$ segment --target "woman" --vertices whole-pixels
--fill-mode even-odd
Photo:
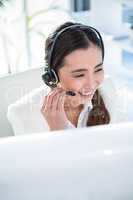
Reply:
[[[45,59],[46,59],[47,67],[45,72],[42,77],[44,81],[49,87],[44,87],[44,85],[32,91],[28,94],[9,106],[7,116],[13,128],[15,135],[34,133],[43,133],[52,130],[57,130],[80,127],[104,124],[125,122],[129,120],[129,110],[131,110],[131,119],[132,117],[132,110],[130,106],[133,101],[131,96],[126,88],[120,86],[118,82],[113,82],[108,78],[104,77],[104,70],[103,66],[104,56],[104,46],[100,37],[95,30],[75,23],[67,22],[56,29],[54,33],[47,38],[45,47],[46,52]],[[130,97],[131,101],[127,101]]]
[[[48,84],[47,79],[47,73],[45,74],[43,76],[44,82],[51,87],[50,93],[45,97],[41,112],[44,118],[47,122],[49,126],[50,130],[56,130],[86,126],[98,125],[102,124],[106,124],[110,123],[110,115],[108,109],[105,105],[105,103],[98,89],[101,85],[104,79],[104,70],[103,66],[104,54],[104,48],[101,36],[99,36],[95,30],[82,26],[82,24],[67,22],[62,25],[56,29],[54,33],[49,36],[46,41],[45,54],[45,58],[48,68],[45,70],[48,72],[49,69],[53,69],[56,77],[57,75],[58,81],[54,84]],[[52,57],[51,54],[51,48],[52,50]],[[64,31],[62,30],[67,29]]]

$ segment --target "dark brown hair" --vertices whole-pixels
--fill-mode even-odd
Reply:
[[[60,26],[51,34],[49,36],[46,41],[45,46],[45,59],[47,67],[53,68],[58,75],[58,71],[64,64],[64,60],[65,56],[78,49],[87,49],[90,45],[92,43],[98,47],[102,50],[101,44],[99,40],[99,39],[94,32],[94,31],[87,29],[68,29],[67,32],[62,33],[60,37],[58,38],[56,43],[54,47],[52,59],[52,66],[49,66],[49,59],[51,47],[58,32],[67,27],[75,24],[75,25],[80,23],[66,22]],[[103,124],[107,124],[110,122],[110,118],[109,113],[105,106],[103,99],[98,90],[97,89],[92,99],[93,108],[90,112],[88,117],[87,126],[90,126]]]
[[[104,124],[108,124],[110,121],[110,116],[108,111],[106,107],[105,106],[103,99],[98,90],[97,89],[92,99],[92,103],[93,107],[89,114],[87,122],[87,126],[99,125]]]

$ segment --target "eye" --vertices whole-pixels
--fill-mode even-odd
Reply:
[[[97,70],[94,72],[96,73],[103,70],[103,68],[101,68]]]
[[[74,76],[74,78],[83,77],[85,75],[83,74],[79,74],[81,75]]]

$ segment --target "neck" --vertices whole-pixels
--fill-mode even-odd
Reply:
[[[65,103],[64,106],[65,111],[70,112],[68,111],[73,112],[81,112],[82,108],[83,110],[84,105],[82,104],[77,107],[73,107]]]

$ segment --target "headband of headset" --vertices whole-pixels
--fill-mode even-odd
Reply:
[[[60,36],[60,35],[68,30],[74,29],[77,28],[81,28],[81,30],[84,29],[88,29],[94,32],[97,37],[98,38],[99,38],[102,50],[102,60],[104,60],[104,46],[102,38],[99,32],[93,27],[85,25],[76,24],[66,27],[60,31],[59,31],[55,37],[54,41],[51,47],[50,56],[49,54],[48,66],[50,67],[45,68],[45,72],[42,76],[42,78],[46,85],[50,86],[51,87],[56,87],[58,82],[59,82],[59,80],[58,76],[55,71],[52,67],[52,59],[54,48],[56,44],[57,40]]]

